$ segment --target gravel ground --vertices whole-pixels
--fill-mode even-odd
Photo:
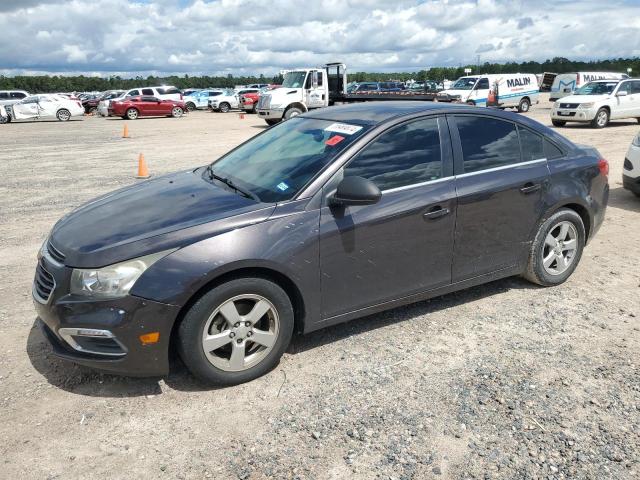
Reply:
[[[165,379],[133,379],[101,374],[54,359],[35,324],[30,291],[36,253],[54,222],[65,212],[99,194],[133,182],[138,153],[144,153],[154,175],[204,164],[265,127],[257,117],[196,112],[182,119],[144,119],[129,123],[130,139],[121,139],[123,120],[91,118],[68,123],[42,122],[3,125],[0,129],[0,275],[6,280],[0,284],[0,459],[1,477],[27,479],[57,478],[376,479],[640,479],[640,201],[620,187],[624,154],[639,126],[634,122],[616,122],[600,132],[581,126],[560,129],[573,141],[596,146],[611,163],[611,197],[605,225],[587,248],[575,275],[561,287],[545,289],[511,278],[344,324],[295,339],[277,369],[256,381],[233,388],[207,389],[195,382],[178,362]],[[549,103],[544,101],[527,115],[549,125]]]

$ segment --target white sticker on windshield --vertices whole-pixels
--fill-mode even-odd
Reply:
[[[282,191],[286,191],[289,187],[285,182],[281,182],[275,187]]]
[[[333,123],[324,129],[325,131],[332,132],[340,133],[348,135],[353,135],[359,131],[364,127],[355,125],[340,123]]]

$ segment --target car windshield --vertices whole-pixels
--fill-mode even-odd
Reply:
[[[256,195],[263,202],[275,202],[289,200],[297,193],[341,152],[369,128],[362,126],[309,118],[293,118],[264,132],[213,163],[211,167],[216,176],[226,178]]]
[[[455,82],[451,88],[454,90],[471,90],[475,84],[477,80],[477,77],[462,77]]]
[[[289,72],[284,75],[284,79],[281,87],[292,88],[302,88],[305,80],[306,72],[304,71],[295,71],[293,72]]]
[[[620,82],[590,82],[581,87],[573,93],[576,95],[597,95],[608,94],[612,93],[616,86]]]

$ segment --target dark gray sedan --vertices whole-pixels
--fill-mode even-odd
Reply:
[[[508,276],[521,275],[541,286],[562,284],[577,267],[584,247],[602,225],[608,196],[608,164],[594,149],[575,145],[553,131],[525,117],[497,110],[418,102],[383,102],[334,107],[313,111],[268,129],[207,166],[154,179],[105,195],[68,214],[57,223],[41,249],[33,287],[34,300],[45,333],[57,355],[88,366],[128,375],[160,375],[168,373],[170,347],[174,346],[190,370],[204,382],[233,385],[258,377],[276,365],[295,331],[306,333],[334,324]]]

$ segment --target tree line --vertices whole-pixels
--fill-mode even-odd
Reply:
[[[254,76],[235,76],[231,74],[225,76],[175,76],[159,77],[155,76],[127,78],[116,76],[109,77],[89,76],[0,76],[0,89],[21,89],[31,93],[89,91],[100,91],[158,85],[172,85],[182,89],[190,88],[227,87],[257,83],[268,83],[279,84],[283,81],[281,76],[268,77],[264,75]],[[559,56],[543,62],[528,62],[486,63],[479,65],[461,65],[457,67],[436,67],[415,72],[401,72],[389,73],[361,72],[349,73],[348,80],[357,82],[394,80],[398,81],[417,80],[428,80],[441,81],[445,79],[453,80],[465,75],[464,70],[469,67],[474,74],[483,73],[489,74],[498,73],[540,73],[547,72],[562,73],[576,71],[612,71],[626,73],[628,68],[632,68],[632,75],[640,75],[640,58],[624,58],[588,61],[574,61]]]

